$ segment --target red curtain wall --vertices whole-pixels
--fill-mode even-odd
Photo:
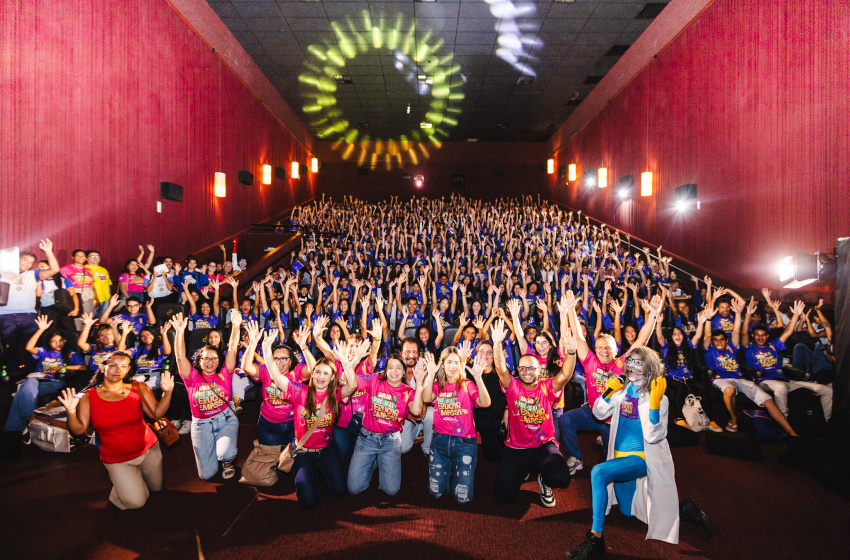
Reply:
[[[850,235],[848,188],[850,181],[850,122],[847,105],[850,77],[850,2],[788,2],[784,0],[716,0],[590,122],[572,138],[553,138],[551,146],[561,146],[556,157],[559,166],[577,162],[580,171],[607,166],[610,187],[605,190],[549,181],[550,197],[653,243],[743,285],[753,287],[776,284],[775,264],[782,256],[799,251],[833,251],[837,237]],[[615,184],[621,175],[635,174],[637,192],[642,171],[654,172],[654,195],[618,203]],[[685,183],[697,183],[701,209],[678,214],[673,208],[675,187]]]
[[[138,244],[154,243],[159,254],[185,255],[314,196],[313,175],[297,180],[274,180],[271,186],[260,185],[262,164],[286,167],[292,160],[307,162],[308,153],[164,0],[8,0],[0,3],[0,232],[0,245],[34,249],[40,237],[51,237],[59,250],[97,248],[103,253],[104,265],[115,271],[138,253]],[[160,181],[172,181],[185,187],[183,203],[162,201],[162,214],[156,212]],[[227,198],[213,198],[213,180],[216,170],[227,173]],[[254,186],[240,185],[236,175],[241,168],[254,172]]]

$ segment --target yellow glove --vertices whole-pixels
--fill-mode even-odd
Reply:
[[[661,401],[666,389],[666,377],[659,377],[652,381],[650,391],[649,402],[650,400],[650,408],[656,410],[660,409]]]
[[[610,379],[605,383],[604,387],[603,394],[610,388],[613,394],[623,388],[623,384],[621,380],[617,377]]]

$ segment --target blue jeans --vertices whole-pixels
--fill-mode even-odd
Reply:
[[[472,500],[474,487],[474,476],[477,463],[477,438],[463,438],[434,432],[430,448],[429,473],[429,487],[431,495],[438,499],[446,495],[450,490],[457,503],[464,504]]]
[[[21,366],[20,352],[26,343],[38,330],[35,320],[38,316],[34,313],[0,314],[0,338],[5,346],[4,358],[8,376],[16,376]],[[34,364],[34,360],[30,359],[26,363]]]
[[[560,442],[560,419],[564,413],[564,409],[557,409],[553,408],[551,411],[555,434],[555,439]]]
[[[563,447],[566,454],[575,458],[581,460],[581,452],[578,445],[577,436],[577,431],[582,430],[597,431],[602,435],[604,448],[607,450],[610,430],[610,425],[595,418],[590,408],[589,404],[585,404],[580,407],[566,412],[562,415],[559,421],[560,434]]]
[[[401,432],[395,432],[387,434],[377,433],[361,428],[349,467],[347,483],[349,493],[358,494],[367,489],[371,481],[375,468],[379,470],[379,489],[391,496],[397,494],[400,489],[401,481]]]
[[[18,388],[10,408],[9,415],[6,422],[5,431],[10,432],[20,432],[27,426],[30,416],[36,408],[38,396],[61,391],[66,385],[63,380],[52,381],[29,378],[24,381]]]
[[[283,447],[294,441],[294,420],[290,420],[285,422],[272,422],[264,418],[261,413],[257,425],[258,442],[263,445]]]
[[[358,414],[352,416],[347,427],[338,426],[334,426],[334,439],[338,447],[341,460],[345,463],[350,460],[354,451],[356,441],[362,422],[362,415]]]
[[[825,357],[822,350],[823,344],[818,341],[814,347],[814,352],[803,344],[798,344],[794,346],[793,353],[792,364],[794,368],[802,370],[806,364],[812,364],[811,373],[817,373],[823,370],[832,371],[832,365]]]
[[[309,452],[296,455],[292,470],[294,475],[296,490],[296,496],[299,503],[303,508],[312,508],[318,501],[318,492],[319,476],[323,477],[332,495],[338,498],[346,493],[346,477],[338,448],[333,439],[325,448],[318,452]]]
[[[237,453],[237,440],[239,424],[238,419],[229,408],[208,419],[192,418],[191,437],[195,458],[200,478],[207,480],[218,474],[219,462],[230,463],[235,460]]]

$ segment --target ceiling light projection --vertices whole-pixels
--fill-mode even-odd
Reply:
[[[534,47],[538,52],[544,43],[537,36],[537,27],[529,19],[521,20],[525,18],[530,18],[536,15],[537,8],[535,3],[527,0],[484,0],[490,6],[490,12],[496,20],[495,29],[499,34],[498,39],[498,47],[495,54],[522,74],[534,78],[537,74],[529,63],[538,60],[530,55],[529,51]]]
[[[298,78],[303,88],[302,96],[305,100],[302,110],[308,116],[309,124],[319,139],[333,141],[332,148],[340,152],[344,160],[356,160],[358,165],[385,166],[388,170],[405,162],[416,164],[429,156],[429,146],[439,148],[449,135],[446,130],[457,125],[461,110],[459,106],[464,97],[461,89],[466,80],[459,65],[454,63],[452,50],[446,50],[442,39],[434,40],[430,29],[417,27],[416,22],[399,13],[391,17],[370,15],[369,10],[363,10],[358,25],[349,17],[343,22],[330,22],[335,35],[319,45],[309,45],[305,70]],[[337,104],[336,90],[342,86],[337,78],[344,75],[343,70],[347,63],[359,55],[390,54],[394,60],[394,66],[420,98],[419,106],[425,108],[424,115],[411,119],[410,130],[393,138],[377,138],[369,136],[367,127],[350,122]]]

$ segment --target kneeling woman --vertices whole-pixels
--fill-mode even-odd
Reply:
[[[482,379],[484,363],[481,358],[476,359],[471,370],[475,383],[465,378],[464,361],[457,347],[448,347],[441,353],[439,364],[435,363],[433,355],[428,353],[425,358],[428,375],[423,384],[423,400],[427,403],[434,402],[433,437],[430,448],[429,471],[429,486],[431,495],[439,500],[450,491],[457,502],[463,504],[473,500],[474,476],[477,463],[477,440],[473,417],[473,407],[490,407],[491,399]]]
[[[401,432],[408,410],[415,416],[421,415],[423,383],[427,373],[422,364],[418,364],[414,372],[417,383],[415,392],[407,383],[405,366],[399,354],[393,354],[387,361],[385,372],[368,380],[362,376],[358,377],[358,390],[365,393],[367,400],[363,422],[355,446],[348,472],[348,488],[350,493],[357,495],[368,488],[375,468],[379,468],[379,489],[391,496],[398,494],[401,482],[401,465],[402,445]]]
[[[593,524],[585,540],[567,553],[570,560],[604,558],[606,550],[602,534],[605,516],[613,503],[618,503],[621,512],[628,517],[635,517],[648,524],[647,538],[661,540],[674,544],[678,543],[679,523],[679,506],[672,459],[667,441],[668,400],[664,393],[666,386],[664,367],[656,353],[644,347],[631,349],[625,360],[625,370],[629,380],[625,388],[620,378],[611,379],[605,383],[606,392],[610,389],[614,393],[596,400],[592,411],[596,418],[612,417],[607,461],[595,466],[591,473]]]
[[[192,363],[186,356],[185,331],[189,320],[178,313],[172,321],[176,333],[174,345],[178,370],[188,392],[190,409],[192,414],[191,437],[199,476],[205,480],[211,479],[219,471],[219,462],[223,463],[222,477],[227,480],[235,475],[234,463],[237,453],[238,418],[230,404],[232,379],[236,365],[241,319],[239,311],[231,310],[232,330],[226,357],[216,348],[208,345],[203,347]]]
[[[341,387],[334,360],[327,358],[320,359],[312,370],[308,384],[302,385],[291,382],[289,378],[281,374],[274,360],[268,360],[265,365],[271,378],[280,390],[282,398],[291,402],[294,406],[295,440],[293,447],[297,446],[301,451],[295,456],[292,470],[295,480],[296,496],[300,505],[306,509],[315,506],[318,500],[318,486],[320,474],[334,496],[342,496],[346,491],[346,478],[339,450],[333,438],[333,430],[340,413],[340,402],[354,392],[357,385],[356,376],[347,358],[347,348],[336,354],[343,366],[346,384]],[[306,440],[302,442],[308,432],[312,432]]]
[[[128,353],[116,352],[105,359],[97,374],[94,387],[85,392],[79,400],[74,389],[65,389],[59,399],[66,411],[68,428],[71,433],[79,435],[86,431],[90,423],[96,430],[101,443],[100,456],[113,484],[109,500],[120,509],[137,509],[145,504],[151,491],[162,490],[162,455],[156,436],[144,420],[143,410],[152,410],[159,418],[166,412],[170,401],[174,381],[168,372],[163,372],[161,378],[162,397],[158,402],[149,387],[142,383],[126,384],[124,380],[131,368],[131,359]]]

